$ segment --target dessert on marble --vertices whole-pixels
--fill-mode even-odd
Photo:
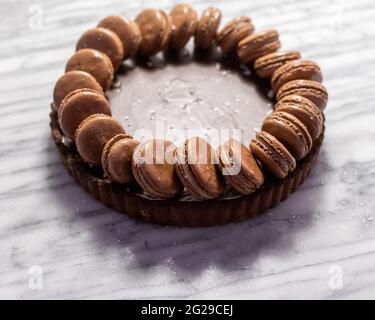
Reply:
[[[66,167],[80,185],[101,202],[133,217],[156,223],[183,226],[202,226],[223,224],[255,216],[276,205],[299,187],[308,174],[317,156],[324,134],[324,110],[328,97],[327,91],[321,83],[323,78],[320,68],[313,60],[301,60],[301,53],[291,50],[279,52],[281,45],[278,32],[274,29],[256,32],[251,19],[245,16],[236,17],[219,29],[222,14],[218,8],[208,7],[199,19],[197,13],[189,4],[178,4],[167,15],[163,10],[145,9],[133,21],[119,16],[109,16],[100,21],[97,27],[88,30],[79,38],[75,52],[68,61],[63,75],[59,78],[54,88],[51,119],[52,135]],[[236,98],[237,108],[220,100],[221,92],[211,88],[205,76],[220,69],[220,63],[226,63],[243,77],[257,80],[264,91],[271,90],[275,96],[274,111],[267,114],[264,110],[264,120],[259,122],[259,129],[252,127],[257,133],[250,139],[229,137],[214,146],[202,135],[187,136],[177,144],[166,138],[137,139],[123,122],[130,117],[124,114],[125,104],[136,102],[119,99],[118,83],[127,77],[124,60],[133,60],[134,69],[149,64],[154,55],[164,51],[165,60],[180,61],[180,55],[193,37],[195,46],[194,57],[202,64],[212,59],[215,68],[208,69],[201,64],[202,72],[176,68],[177,78],[173,78],[162,91],[146,87],[143,80],[136,81],[133,88],[126,87],[127,92],[151,96],[150,104],[159,100],[168,107],[162,112],[178,123],[187,111],[178,112],[177,104],[182,103],[182,110],[187,109],[204,123],[204,117],[212,118],[219,107],[211,108],[209,101],[224,103],[226,107],[212,123],[222,127],[222,119],[234,129],[241,127],[232,121],[236,117],[246,119],[247,115],[259,117],[259,107],[255,103],[268,99],[259,96],[256,90],[242,92],[251,101],[245,106]],[[143,119],[145,111],[137,105],[132,111],[139,119]],[[206,89],[208,103],[196,95],[196,90],[202,92]],[[194,79],[194,86],[183,79],[189,76]],[[185,103],[182,98],[187,90],[189,98]],[[253,69],[259,78],[249,75]],[[172,103],[163,94],[173,96]],[[219,86],[219,91],[225,91],[225,85]]]

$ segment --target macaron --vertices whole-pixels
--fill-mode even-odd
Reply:
[[[251,142],[250,147],[251,151],[254,155],[268,171],[276,177],[281,179],[287,176],[289,172],[293,171],[296,167],[296,162],[294,158],[290,153],[286,147],[276,138],[272,135],[264,131],[261,131],[256,134],[256,136]]]
[[[259,168],[257,163],[249,149],[238,141],[231,138],[217,149],[216,153],[218,160],[218,165],[225,179],[235,190],[244,195],[250,194],[257,190],[264,182],[263,174]]]
[[[92,49],[83,49],[76,52],[68,61],[65,70],[67,72],[75,70],[84,71],[92,75],[101,86],[105,90],[109,89],[112,83],[114,76],[114,69],[111,61],[106,54],[96,50]]]
[[[277,92],[276,96],[276,100],[279,101],[284,97],[288,95],[297,95],[302,96],[310,100],[322,111],[325,109],[327,103],[328,97],[328,93],[325,87],[320,83],[315,81],[309,80],[294,80],[284,84]]]
[[[138,53],[144,56],[150,56],[156,54],[164,49],[167,45],[170,38],[171,30],[171,24],[169,16],[162,10],[150,9],[145,9],[137,16],[135,20],[141,32],[142,39],[139,46]]]
[[[255,28],[250,18],[245,16],[239,16],[228,22],[218,34],[217,37],[217,43],[221,48],[222,52],[226,54],[236,49],[237,45],[240,41],[254,32]]]
[[[103,150],[102,155],[101,161],[103,169],[106,175],[112,180],[118,183],[124,184],[129,183],[134,181],[134,177],[132,171],[132,159],[135,148],[139,145],[139,141],[132,138],[132,136],[125,134],[118,134],[109,140],[106,144]]]
[[[262,131],[265,131],[271,134],[279,140],[290,152],[296,160],[300,160],[306,156],[310,150],[312,146],[312,139],[305,125],[293,115],[286,112],[280,111],[275,111],[266,117],[262,125]]]
[[[86,72],[82,71],[74,70],[76,71],[70,71],[62,75],[58,80],[54,88],[53,95],[54,102],[57,108],[59,107],[62,101],[69,93],[78,89],[88,88],[96,91],[104,95],[103,89],[93,76]]]
[[[216,38],[217,31],[221,20],[221,12],[218,8],[210,7],[205,9],[201,17],[198,22],[195,33],[195,47],[202,49],[207,49],[211,48]]]
[[[141,32],[137,24],[133,21],[124,18],[120,16],[110,15],[99,22],[98,27],[108,29],[114,32],[118,36],[122,43],[123,51],[124,52],[123,59],[131,58],[135,56],[136,54],[142,38],[141,36]]]
[[[287,51],[283,52],[274,52],[260,57],[256,59],[254,65],[254,69],[258,76],[262,78],[270,78],[275,71],[284,64],[301,58],[300,52],[295,51]]]
[[[305,125],[309,132],[311,137],[313,140],[317,139],[320,135],[322,131],[323,127],[323,115],[319,108],[312,102],[308,99],[301,96],[295,95],[289,95],[281,99],[275,106],[275,111],[283,111],[292,114],[297,118]]]
[[[77,89],[66,96],[63,100],[58,111],[58,118],[60,126],[65,136],[71,139],[73,139],[77,128],[84,119],[91,115],[100,113],[101,114],[105,114],[111,116],[111,109],[109,103],[103,94],[91,89]]]
[[[188,4],[178,4],[171,10],[170,15],[172,28],[170,42],[170,46],[174,49],[182,49],[188,42],[193,35],[196,29],[198,19],[197,18],[197,12]]]
[[[319,66],[313,61],[307,60],[296,60],[287,63],[279,67],[273,74],[271,80],[271,85],[274,92],[277,93],[278,89],[284,84],[293,80],[303,79],[307,80],[311,80],[319,82],[322,82],[323,78],[322,73]]]
[[[102,28],[93,28],[86,31],[80,38],[78,42],[76,47],[76,51],[87,48],[95,49],[107,55],[110,59],[115,70],[117,70],[122,62],[124,56],[124,52],[122,43],[120,39],[117,34],[112,31],[108,29]]]
[[[165,140],[153,139],[138,145],[134,151],[132,161],[132,169],[135,179],[145,192],[155,198],[160,199],[167,199],[172,198],[180,194],[183,188],[177,176],[174,168],[175,156],[175,147],[172,142]]]
[[[237,53],[239,58],[242,63],[246,64],[251,63],[255,60],[260,57],[276,51],[280,48],[281,44],[279,40],[279,33],[275,30],[266,30],[248,36],[243,39],[238,43],[237,48]]]
[[[83,120],[75,132],[75,141],[78,152],[83,160],[92,165],[101,165],[101,160],[102,152],[107,142],[112,138],[118,134],[125,134],[125,131],[119,122],[107,115],[103,114],[94,114]]]
[[[190,194],[195,198],[199,200],[211,199],[219,197],[224,191],[225,184],[215,163],[215,153],[210,144],[204,139],[197,137],[193,137],[186,140],[181,146],[177,148],[176,157],[176,171],[182,183]]]

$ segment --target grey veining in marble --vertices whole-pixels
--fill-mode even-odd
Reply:
[[[151,225],[136,221],[106,208],[80,189],[67,173],[59,158],[50,136],[48,113],[54,83],[61,74],[80,34],[107,14],[120,13],[132,18],[144,7],[155,6],[169,10],[175,1],[98,1],[68,1],[64,0],[28,1],[1,0],[0,9],[0,235],[0,298],[42,299],[75,298],[245,298],[322,299],[375,298],[375,106],[373,100],[375,81],[375,6],[372,0],[340,1],[255,0],[215,1],[190,1],[200,13],[207,5],[216,5],[224,10],[224,22],[240,14],[250,14],[258,30],[273,27],[280,31],[283,48],[300,50],[305,58],[313,59],[321,65],[330,97],[326,115],[326,136],[318,162],[302,188],[285,202],[259,218],[222,227],[195,229],[181,229]]]

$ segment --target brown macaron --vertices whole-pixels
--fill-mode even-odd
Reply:
[[[225,184],[215,164],[215,154],[210,144],[204,139],[197,137],[188,138],[177,150],[176,157],[176,171],[182,183],[192,196],[199,200],[211,199],[219,197],[224,191]]]
[[[274,93],[277,93],[278,89],[283,85],[288,82],[299,79],[311,80],[319,82],[322,82],[323,78],[322,73],[319,66],[313,61],[307,60],[296,60],[285,64],[278,68],[273,74],[271,81],[271,85]]]
[[[107,17],[100,21],[97,27],[108,29],[112,31],[117,34],[122,43],[124,55],[122,59],[133,58],[136,54],[142,38],[141,36],[141,32],[137,24],[133,21],[124,18],[120,16],[111,16],[107,16]]]
[[[301,58],[300,52],[295,51],[287,51],[283,52],[274,52],[260,57],[256,59],[254,64],[254,68],[258,76],[262,78],[268,78],[272,77],[272,75],[278,68],[287,63]]]
[[[88,89],[77,89],[66,96],[63,100],[58,111],[58,116],[60,127],[66,137],[73,139],[77,128],[84,119],[91,115],[100,113],[101,114],[105,114],[111,116],[111,110],[110,105],[104,95],[94,90]]]
[[[67,63],[65,70],[67,72],[75,70],[84,71],[92,75],[101,86],[105,90],[109,89],[112,83],[114,76],[114,71],[113,66],[111,61],[106,54],[96,50],[92,49],[83,49],[78,51],[71,57]]]
[[[141,55],[146,56],[154,55],[163,50],[167,45],[170,38],[171,30],[171,24],[169,16],[162,10],[150,9],[145,9],[137,16],[135,20],[141,32],[142,39],[137,52]]]
[[[93,76],[86,72],[82,71],[76,71],[71,71],[64,74],[58,79],[54,88],[53,95],[54,103],[58,109],[63,99],[71,92],[76,90],[85,88],[94,90],[102,94],[104,94],[103,90],[99,83],[95,79]]]
[[[228,22],[218,34],[217,37],[217,42],[221,49],[224,54],[228,53],[236,49],[237,45],[241,40],[250,35],[254,32],[255,28],[250,18],[245,16],[239,16]]]
[[[135,178],[138,183],[146,193],[158,199],[165,199],[172,198],[181,193],[183,188],[177,176],[174,168],[175,158],[175,147],[172,142],[165,140],[153,139],[138,145],[134,151],[132,162],[132,170]]]
[[[218,8],[210,7],[205,9],[197,25],[195,32],[195,44],[197,48],[204,49],[210,49],[212,46],[216,38],[217,32],[221,19],[221,12]]]
[[[289,82],[288,82],[281,87],[277,92],[276,96],[276,100],[279,101],[284,97],[288,95],[297,95],[302,96],[310,100],[322,111],[325,109],[327,103],[328,97],[328,93],[325,87],[320,83],[315,81],[309,80],[294,80]]]
[[[83,120],[77,129],[75,135],[75,141],[77,149],[83,160],[92,165],[101,165],[101,160],[102,152],[107,142],[112,138],[118,134],[124,134],[125,131],[119,122],[107,115],[101,114],[94,114]]]
[[[110,59],[115,70],[121,65],[124,55],[123,45],[120,39],[117,34],[112,31],[108,29],[102,28],[93,28],[86,31],[80,38],[78,42],[76,47],[76,51],[83,49],[89,48],[97,50],[107,55]]]
[[[276,111],[267,116],[262,125],[262,131],[266,131],[276,137],[279,141],[285,145],[296,160],[300,160],[306,156],[310,150],[312,146],[312,139],[305,125],[293,115],[285,112],[280,111]]]
[[[280,100],[275,106],[275,111],[283,111],[292,114],[296,117],[305,125],[309,132],[311,137],[313,140],[317,139],[320,135],[322,131],[323,127],[323,115],[319,108],[312,102],[308,99],[301,96],[295,95],[289,95]]]
[[[172,29],[170,41],[170,46],[174,49],[182,49],[188,42],[193,35],[196,29],[197,23],[197,12],[188,4],[178,4],[171,10],[170,14]]]
[[[107,176],[112,180],[118,183],[126,184],[134,181],[134,177],[132,171],[132,159],[135,148],[139,145],[139,141],[133,139],[132,136],[125,134],[118,134],[109,140],[106,144],[103,150],[102,155],[101,161],[103,169]]]
[[[241,62],[246,64],[251,63],[258,58],[273,52],[280,48],[281,44],[279,40],[279,33],[275,30],[267,30],[248,36],[239,42],[237,46],[237,53],[239,58]]]
[[[278,178],[283,178],[287,176],[289,172],[293,171],[296,167],[296,161],[284,145],[279,141],[272,135],[264,131],[261,131],[256,134],[256,138],[251,141],[250,148],[255,157],[257,158],[268,171]]]
[[[262,185],[264,181],[263,174],[259,168],[249,149],[238,141],[231,138],[217,149],[216,153],[218,160],[218,165],[224,177],[231,186],[240,193],[244,195],[252,193]]]

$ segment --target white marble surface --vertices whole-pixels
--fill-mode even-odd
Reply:
[[[209,4],[215,4],[224,10],[226,20],[239,14],[250,14],[258,29],[275,27],[280,31],[283,47],[300,50],[304,56],[321,64],[330,96],[327,112],[326,135],[318,163],[302,188],[285,202],[262,217],[229,226],[201,229],[180,229],[151,225],[135,221],[104,207],[82,191],[64,169],[50,137],[48,113],[54,82],[61,73],[79,35],[107,14],[120,13],[133,17],[144,5],[171,8],[173,1],[68,1],[64,0],[34,1],[2,0],[0,6],[0,165],[0,298],[40,299],[75,298],[246,298],[307,299],[375,298],[375,110],[373,94],[375,85],[375,6],[372,0],[332,1],[263,0],[259,1],[191,1],[199,11]],[[33,272],[42,271],[42,278],[31,277]],[[38,279],[43,279],[43,289],[38,289]],[[341,272],[343,276],[342,289],[338,280]],[[39,25],[37,17],[40,9],[42,19]]]

